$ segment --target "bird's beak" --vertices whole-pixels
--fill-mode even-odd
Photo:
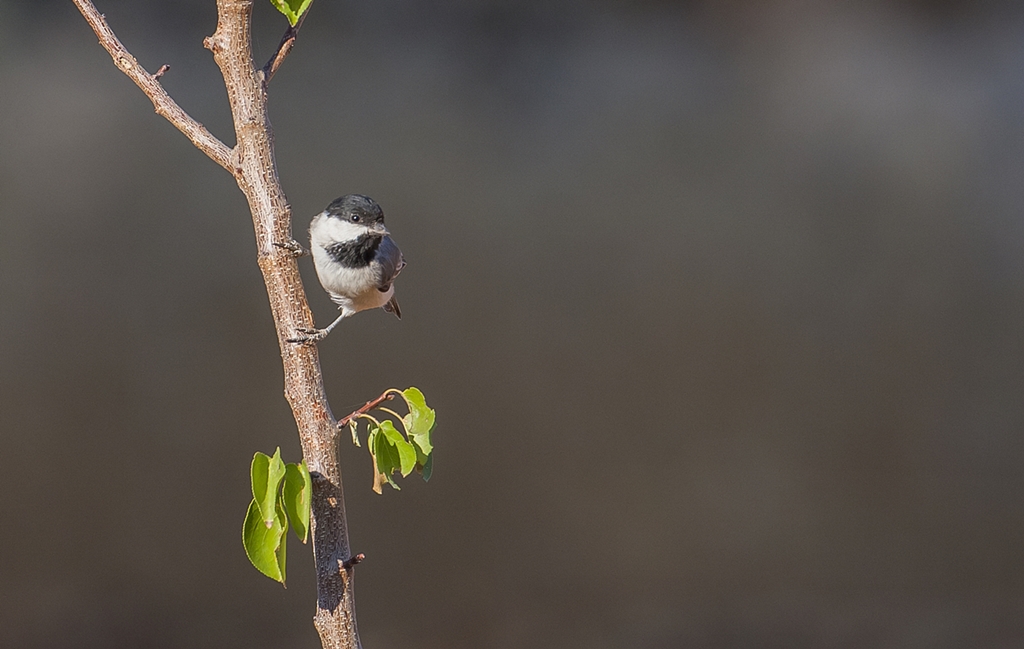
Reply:
[[[377,233],[385,236],[389,236],[389,232],[383,224],[378,223],[373,226],[373,230]]]

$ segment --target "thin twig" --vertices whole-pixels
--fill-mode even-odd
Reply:
[[[232,161],[232,151],[201,124],[189,115],[168,95],[159,82],[159,78],[170,66],[165,66],[155,75],[149,74],[127,50],[117,38],[102,15],[90,0],[72,0],[99,38],[99,42],[111,56],[115,65],[121,70],[140,88],[153,103],[156,113],[162,116],[178,129],[200,150],[218,164],[234,175],[235,167]]]
[[[341,428],[347,425],[353,419],[359,416],[363,415],[376,408],[382,403],[390,400],[394,398],[393,391],[390,389],[378,397],[368,402],[362,407],[346,416],[338,422],[338,427]]]
[[[361,553],[351,557],[346,561],[342,562],[341,566],[343,570],[350,570],[351,568],[365,560],[365,555]]]
[[[286,30],[281,40],[275,53],[265,65],[262,69],[264,76],[264,85],[268,84],[285,59],[290,53],[303,23],[309,12],[309,6],[306,10],[300,17],[295,26],[289,26]]]
[[[164,63],[157,71],[153,76],[154,79],[160,79],[164,74],[170,70],[170,65]]]

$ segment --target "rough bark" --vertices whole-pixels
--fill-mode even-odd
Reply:
[[[159,76],[147,73],[116,38],[90,0],[73,0],[118,66],[148,95],[159,113],[184,132],[197,147],[232,173],[249,204],[255,229],[258,263],[266,285],[284,367],[285,395],[296,421],[305,460],[313,476],[312,533],[318,592],[314,622],[325,649],[359,649],[353,597],[353,568],[349,547],[340,470],[337,459],[338,427],[325,395],[317,347],[286,342],[298,328],[313,328],[313,322],[294,254],[276,244],[291,242],[291,212],[277,175],[272,128],[267,114],[266,72],[253,66],[251,47],[251,0],[217,0],[218,24],[215,33],[204,41],[223,74],[236,130],[236,146],[230,150],[178,107],[159,84]]]

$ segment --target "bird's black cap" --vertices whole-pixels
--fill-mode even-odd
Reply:
[[[377,223],[384,224],[384,218],[383,209],[372,199],[364,195],[350,194],[335,200],[327,207],[326,211],[329,217],[333,217],[369,226]]]

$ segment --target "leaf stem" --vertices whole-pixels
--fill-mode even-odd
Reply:
[[[361,413],[355,416],[358,418],[362,418],[367,419],[371,421],[375,424],[377,428],[381,427],[381,422],[369,414]]]
[[[391,415],[398,420],[401,425],[405,429],[404,421],[401,415],[394,411],[388,408],[383,407],[379,407],[376,409],[385,412]]]

